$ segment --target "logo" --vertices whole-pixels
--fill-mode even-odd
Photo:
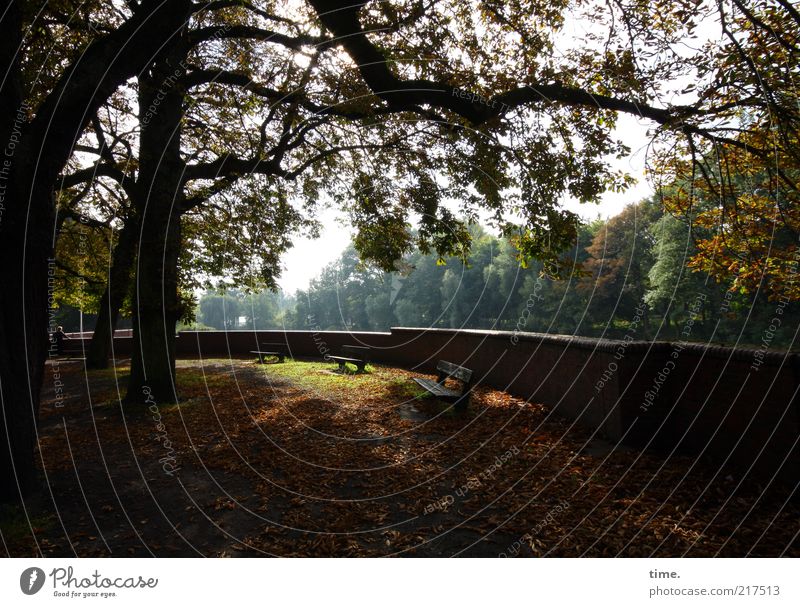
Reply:
[[[20,579],[20,587],[23,593],[27,595],[33,595],[40,591],[44,584],[45,580],[45,574],[43,570],[37,567],[30,567],[22,572]]]

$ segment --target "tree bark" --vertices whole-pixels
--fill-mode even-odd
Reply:
[[[117,244],[113,251],[107,286],[101,300],[94,332],[87,351],[87,358],[86,363],[88,368],[103,369],[108,367],[109,361],[113,346],[113,336],[119,316],[120,310],[131,285],[131,275],[136,255],[136,246],[138,234],[138,221],[129,217],[123,224]]]
[[[0,15],[0,111],[0,257],[0,282],[6,290],[0,302],[0,400],[2,404],[0,447],[0,501],[15,501],[24,498],[37,484],[34,454],[38,413],[47,352],[48,306],[55,214],[53,187],[89,117],[121,84],[148,64],[170,36],[186,22],[193,9],[189,0],[175,0],[168,3],[150,0],[141,3],[136,13],[114,32],[91,43],[75,62],[66,69],[53,90],[36,109],[25,107],[19,59],[22,48],[22,30],[20,2],[12,0]],[[30,115],[36,115],[30,123],[25,122]]]
[[[143,402],[151,398],[158,403],[175,403],[178,399],[175,383],[175,326],[182,313],[178,292],[178,264],[181,247],[181,218],[183,198],[182,176],[184,164],[180,155],[181,125],[185,92],[180,81],[186,71],[179,48],[139,78],[139,103],[142,128],[140,140],[140,170],[135,203],[140,221],[140,226],[135,283],[133,344],[131,372],[126,398],[127,402]]]
[[[2,403],[2,443],[0,447],[0,501],[18,500],[35,486],[36,474],[33,458],[39,399],[47,350],[47,303],[49,242],[48,227],[52,227],[54,207],[51,190],[34,181],[23,147],[28,136],[27,109],[24,105],[17,53],[22,40],[20,15],[17,3],[11,3],[0,21],[0,62],[6,71],[0,84],[0,216],[0,257],[2,261],[2,283],[6,291],[0,301],[0,399]]]

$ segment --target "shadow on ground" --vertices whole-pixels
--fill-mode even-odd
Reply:
[[[39,431],[40,463],[44,489],[21,507],[1,510],[3,550],[10,556],[390,556],[690,556],[799,555],[800,512],[785,488],[767,488],[687,458],[660,458],[615,446],[552,417],[546,408],[518,400],[502,392],[478,388],[466,414],[456,414],[447,404],[422,397],[407,371],[376,366],[356,375],[332,373],[329,364],[293,361],[261,366],[250,360],[180,361],[177,382],[182,399],[179,405],[121,406],[128,366],[123,360],[110,370],[86,372],[79,360],[59,364],[66,387],[63,400],[45,390]]]

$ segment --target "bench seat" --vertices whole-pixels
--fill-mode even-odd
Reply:
[[[266,357],[276,357],[279,363],[284,362],[285,354],[284,352],[276,351],[270,351],[257,350],[253,351],[250,351],[250,353],[258,355],[260,363],[264,363]]]
[[[461,393],[457,391],[448,388],[440,384],[434,380],[423,378],[411,378],[423,388],[435,396],[445,398],[457,398],[461,397]]]
[[[341,355],[337,356],[326,355],[326,360],[338,363],[338,370],[344,373],[347,363],[355,365],[359,372],[364,372],[367,364],[370,358],[370,348],[361,346],[342,345],[341,350]]]
[[[472,384],[472,379],[473,371],[464,367],[440,359],[437,365],[437,371],[438,375],[436,380],[425,378],[412,378],[418,385],[437,398],[454,401],[456,410],[464,411],[468,405]],[[461,391],[457,391],[446,387],[444,384],[447,379],[452,379],[460,381],[462,385]]]
[[[353,363],[358,363],[363,362],[362,359],[353,358],[341,356],[329,356],[329,360],[341,361]]]
[[[342,356],[328,356],[329,360],[337,362],[340,370],[344,369],[346,364],[350,363],[357,366],[358,370],[363,371],[366,365],[366,360],[362,359],[348,357]]]
[[[88,343],[84,350],[82,343],[64,343],[61,353],[56,353],[55,350],[48,350],[48,357],[57,356],[79,360],[84,360],[84,355],[87,350],[88,352]],[[78,340],[70,340],[74,342]]]

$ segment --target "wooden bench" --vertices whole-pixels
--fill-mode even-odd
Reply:
[[[440,360],[437,365],[438,376],[436,381],[425,378],[412,378],[415,382],[428,392],[441,399],[455,402],[456,409],[462,410],[467,407],[472,386],[472,379],[473,371],[464,367],[442,360]],[[449,388],[444,385],[447,379],[454,379],[460,381],[462,385],[461,391],[454,390]]]
[[[62,351],[58,354],[55,346],[52,342],[48,342],[48,353],[50,357],[55,356],[63,357],[69,359],[74,359],[83,360],[84,354],[85,353],[83,340],[78,338],[74,338],[72,339],[65,339],[62,345]],[[89,345],[87,341],[86,346],[87,351]]]
[[[287,353],[287,348],[285,344],[279,343],[262,343],[259,350],[251,351],[249,352],[258,355],[259,363],[264,364],[266,363],[266,358],[277,358],[277,363],[283,363]]]
[[[359,372],[363,372],[367,363],[369,362],[370,348],[366,347],[345,345],[341,347],[342,356],[328,356],[329,360],[337,362],[339,371],[344,371],[347,363],[355,365]]]

